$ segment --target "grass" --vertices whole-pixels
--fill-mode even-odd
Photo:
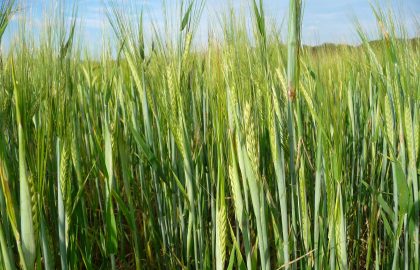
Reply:
[[[105,44],[99,60],[83,54],[77,41],[77,21],[65,26],[62,9],[53,14],[39,42],[23,31],[3,59],[0,72],[0,269],[357,269],[419,269],[419,170],[420,54],[417,41],[407,39],[398,19],[372,6],[381,38],[371,43],[360,26],[356,25],[362,44],[358,46],[322,46],[314,48],[300,45],[302,2],[291,0],[287,44],[266,25],[262,2],[251,1],[253,32],[249,32],[232,12],[222,18],[223,41],[210,40],[205,51],[194,50],[193,43],[204,2],[182,1],[174,38],[163,38],[161,32],[155,27],[153,41],[145,41],[142,14],[137,24],[132,22],[113,4],[106,4],[109,21],[116,40]],[[5,29],[14,9],[12,1],[5,1],[0,7],[0,30]]]

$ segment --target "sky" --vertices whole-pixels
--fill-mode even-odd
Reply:
[[[302,31],[302,39],[303,43],[312,45],[326,43],[345,43],[356,44],[360,41],[355,30],[355,18],[359,21],[363,28],[374,38],[377,29],[370,3],[377,3],[381,8],[386,9],[392,6],[394,13],[398,14],[399,20],[405,25],[410,36],[419,36],[419,24],[414,21],[420,22],[420,0],[304,0],[304,13]],[[109,38],[110,28],[103,3],[111,0],[74,0],[66,2],[65,12],[66,20],[70,21],[74,16],[72,12],[72,3],[77,3],[77,18],[79,22],[78,35],[83,39],[83,45],[91,51],[98,51],[103,40]],[[179,18],[179,0],[113,0],[129,19],[134,21],[139,18],[139,12],[143,10],[146,36],[150,36],[153,25],[163,29],[165,20],[164,11],[170,19],[170,25]],[[45,19],[51,17],[52,9],[57,8],[59,0],[19,0],[19,12],[14,16],[10,25],[6,32],[2,47],[7,50],[11,45],[13,40],[19,36],[19,23],[25,20],[26,30],[32,32],[35,37],[41,35]],[[220,15],[227,11],[231,6],[239,18],[244,18],[250,25],[250,6],[251,0],[207,0],[204,9],[196,35],[196,44],[206,44],[209,31],[216,36],[221,34],[221,28]],[[286,30],[288,0],[263,0],[267,23],[279,27],[283,24],[283,40]]]

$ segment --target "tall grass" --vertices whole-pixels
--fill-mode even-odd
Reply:
[[[419,41],[397,36],[403,28],[393,16],[371,7],[378,23],[379,41],[370,42],[360,26],[355,26],[363,43],[359,46],[324,46],[313,48],[301,45],[302,1],[290,1],[287,45],[266,24],[263,2],[250,1],[254,31],[250,32],[234,13],[228,13],[221,22],[223,41],[210,40],[205,51],[194,50],[194,39],[205,2],[182,1],[176,21],[165,30],[153,25],[152,40],[145,40],[143,16],[135,23],[114,3],[105,4],[115,44],[105,42],[100,59],[82,55],[83,44],[77,43],[77,22],[65,23],[62,10],[52,15],[39,42],[23,31],[15,40],[0,69],[0,269],[351,269],[419,269],[419,218],[420,60]],[[13,11],[13,0],[0,7],[0,29],[5,29]],[[173,31],[165,38],[161,33]]]

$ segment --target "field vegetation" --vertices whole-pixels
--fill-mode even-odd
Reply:
[[[114,42],[104,43],[100,58],[91,58],[78,41],[78,20],[66,24],[62,11],[54,14],[41,33],[39,42],[22,30],[9,52],[3,54],[0,69],[0,269],[250,269],[419,269],[419,218],[420,54],[418,39],[409,40],[403,27],[391,13],[372,6],[377,20],[379,39],[372,44],[360,25],[354,25],[361,42],[361,46],[301,46],[302,2],[291,0],[286,43],[268,26],[261,1],[251,1],[252,29],[247,29],[244,20],[231,12],[221,16],[222,39],[210,39],[205,50],[195,50],[194,41],[204,2],[183,1],[179,8],[178,31],[173,38],[166,38],[155,28],[152,40],[145,39],[142,15],[134,23],[113,3],[105,3]],[[20,12],[13,0],[5,0],[0,3],[0,40],[13,13]]]

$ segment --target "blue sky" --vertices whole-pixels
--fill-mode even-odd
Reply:
[[[305,0],[305,4],[302,37],[303,42],[307,44],[318,44],[327,42],[340,43],[357,43],[359,40],[355,31],[354,18],[358,18],[364,29],[374,37],[376,25],[368,0]],[[78,6],[78,17],[81,27],[78,34],[84,40],[83,44],[90,50],[98,50],[103,39],[110,36],[103,33],[110,33],[110,27],[107,21],[103,3],[110,0],[77,0]],[[20,12],[14,17],[5,37],[3,47],[7,49],[13,39],[18,36],[18,23],[25,18],[27,29],[31,29],[35,36],[39,35],[46,18],[50,17],[52,8],[58,0],[18,0],[21,7]],[[236,13],[245,18],[249,16],[251,0],[207,0],[196,39],[198,43],[204,43],[210,30],[219,36],[221,25],[219,19],[222,13],[232,6]],[[133,20],[137,19],[140,10],[144,9],[145,19],[145,30],[148,35],[152,32],[152,23],[162,28],[164,24],[164,0],[114,0],[127,16]],[[415,26],[414,17],[420,22],[420,0],[373,0],[370,2],[377,2],[382,8],[393,7],[394,11],[400,14],[400,20],[405,24],[410,35],[419,35],[419,28]],[[280,25],[287,15],[288,0],[264,0],[265,11],[267,16],[267,20],[270,25]],[[178,18],[177,3],[181,0],[166,0],[166,11],[172,19]],[[65,15],[68,20],[72,18],[71,4],[67,4]],[[64,1],[68,3],[75,1]]]

